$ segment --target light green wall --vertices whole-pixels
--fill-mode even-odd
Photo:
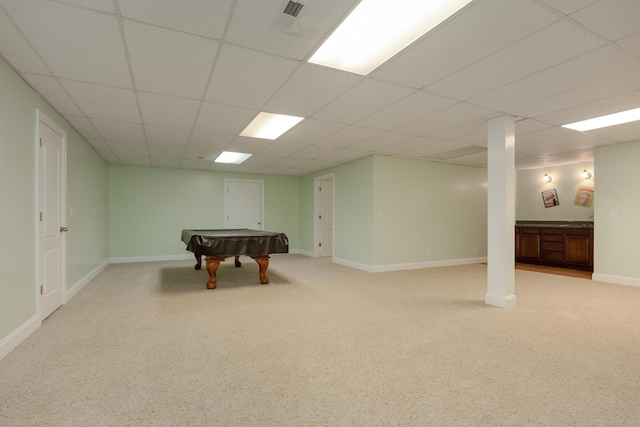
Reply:
[[[302,249],[313,252],[314,226],[314,177],[335,173],[334,190],[334,258],[370,267],[399,264],[481,257],[486,257],[486,218],[487,213],[486,190],[486,169],[465,167],[425,161],[383,156],[371,156],[303,177],[301,184],[301,233]]]
[[[69,232],[67,236],[67,289],[91,271],[95,263],[86,259],[85,248],[87,240],[100,249],[103,262],[108,256],[108,227],[106,206],[108,198],[108,170],[105,162],[68,124],[58,113],[54,110],[11,69],[4,61],[0,59],[0,232],[2,239],[0,254],[0,342],[37,314],[36,227],[36,110],[41,110],[67,132],[67,201],[77,205],[73,218],[68,218]]]
[[[486,257],[487,237],[487,169],[467,167],[427,161],[381,156],[375,156],[374,224],[375,248],[374,264],[379,265]]]
[[[302,177],[301,182],[301,223],[301,249],[310,253],[314,253],[314,178],[334,173],[334,257],[342,260],[369,265],[374,263],[373,244],[373,178],[374,156],[369,156]]]
[[[522,170],[517,172],[517,195],[516,216],[517,220],[543,220],[588,221],[594,214],[594,209],[599,197],[598,192],[594,193],[594,200],[590,208],[573,205],[579,186],[594,187],[597,175],[601,175],[599,171],[594,171],[594,162],[584,162],[570,165],[555,166],[529,170]],[[548,208],[544,208],[541,191],[556,189],[560,205]],[[581,172],[585,169],[593,174],[589,179],[582,179]],[[545,173],[553,178],[552,182],[547,183],[542,180]]]
[[[640,142],[633,142],[597,147],[595,151],[595,166],[599,177],[597,182],[595,202],[594,273],[630,278],[640,280],[640,251],[638,247],[640,240],[640,227],[638,223],[640,216],[640,176],[638,172],[638,166],[640,159]],[[611,211],[617,211],[617,217],[611,216],[616,213]]]
[[[283,232],[289,237],[290,249],[297,249],[299,244],[300,193],[299,178],[286,176],[239,174],[215,172],[110,165],[110,252],[112,257],[140,257],[185,254],[185,246],[180,239],[181,230],[188,228],[224,228],[224,178],[264,180],[264,229]]]

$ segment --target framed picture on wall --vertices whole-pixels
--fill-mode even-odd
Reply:
[[[559,200],[557,194],[556,189],[551,189],[542,192],[542,196],[544,204],[544,207],[547,208],[560,205],[559,204]]]
[[[590,208],[593,200],[594,192],[594,188],[588,187],[580,186],[577,192],[576,197],[574,201],[574,205]]]

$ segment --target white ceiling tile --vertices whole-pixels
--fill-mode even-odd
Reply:
[[[136,0],[134,1],[119,1],[122,16],[168,28],[218,39],[222,38],[228,15],[234,0],[191,0],[186,4],[172,0]]]
[[[328,154],[336,150],[338,148],[326,146],[308,146],[295,153],[291,154],[291,158],[297,158],[304,159],[308,160],[317,158],[324,155]]]
[[[439,153],[446,152],[463,148],[469,147],[469,145],[451,141],[445,141],[427,145],[423,147],[408,151],[403,153],[403,155],[409,155],[419,157],[428,157]]]
[[[111,13],[115,13],[114,8],[114,4],[113,0],[55,0],[55,1],[84,8],[93,9],[105,12]],[[120,1],[120,4],[125,3],[124,1]]]
[[[275,166],[271,165],[273,166],[269,166],[261,168],[258,171],[259,174],[274,175],[280,175],[292,170],[290,167],[281,167]]]
[[[489,0],[472,2],[452,19],[447,21],[373,72],[371,76],[390,82],[416,88],[422,88],[446,76],[548,25],[559,18],[556,14],[528,0]]]
[[[572,13],[588,5],[593,3],[599,0],[543,0],[543,2],[567,15]]]
[[[352,124],[385,107],[410,95],[413,91],[410,89],[371,79],[366,79],[360,83],[313,115],[316,118],[341,123]]]
[[[0,8],[0,52],[13,66],[17,70],[24,73],[33,73],[45,75],[51,74],[44,64],[31,48],[2,10]]]
[[[573,14],[572,18],[606,37],[609,40],[616,41],[640,32],[640,6],[637,0],[602,0]]]
[[[326,33],[336,25],[336,21],[341,19],[355,4],[357,0],[324,0],[320,2],[306,2],[295,21],[294,25],[288,30],[282,29],[274,24],[284,10],[286,2],[279,0],[238,0],[234,13],[234,18],[225,37],[228,42],[246,47],[280,56],[301,60],[309,56],[319,44]]]
[[[356,123],[358,126],[371,127],[377,129],[390,130],[424,116],[446,108],[456,103],[457,101],[421,91],[417,91],[412,94],[389,106],[384,108],[377,112]]]
[[[172,128],[160,126],[146,125],[145,130],[148,142],[151,145],[179,146],[183,147],[187,145],[191,132],[190,130]]]
[[[169,158],[176,159],[182,159],[185,151],[185,147],[174,146],[154,145],[149,144],[148,148],[150,154],[152,158],[157,157]]]
[[[190,147],[200,147],[207,148],[216,147],[222,149],[228,145],[234,138],[236,136],[211,132],[206,132],[194,130],[191,135],[188,145]]]
[[[344,149],[342,148],[334,151],[325,155],[319,157],[316,161],[333,162],[338,164],[358,159],[366,156],[370,154],[370,152],[359,150],[355,150],[348,148]],[[305,167],[309,165],[309,163],[305,163],[299,166]]]
[[[104,86],[67,80],[60,80],[61,83],[87,117],[101,119],[118,121],[139,123],[141,122],[134,94],[132,90]]]
[[[414,136],[392,132],[383,132],[381,133],[356,143],[348,146],[349,149],[371,152],[386,148],[392,145],[407,141],[414,138]]]
[[[4,2],[6,9],[56,76],[63,78],[120,87],[131,87],[131,83],[118,23],[114,15],[96,12],[52,2],[46,2],[38,0],[22,0]]]
[[[86,139],[102,139],[91,122],[85,117],[76,116],[68,115],[64,116],[74,129]]]
[[[485,135],[485,140],[487,133],[487,121],[484,119],[472,121],[437,132],[431,133],[429,137],[443,140],[456,139],[481,132]]]
[[[291,155],[301,150],[305,147],[303,145],[284,142],[278,141],[273,141],[265,147],[259,152],[262,155],[270,155],[284,157]]]
[[[151,157],[150,161],[152,167],[166,168],[180,168],[182,160],[180,159],[161,157]]]
[[[91,121],[103,139],[108,140],[132,143],[143,144],[147,142],[144,133],[143,128],[141,124],[120,122],[96,119],[91,119]]]
[[[227,146],[224,150],[229,151],[247,153],[258,153],[272,142],[270,140],[260,139],[255,138],[243,137],[238,136],[233,139]]]
[[[299,65],[298,61],[277,57],[227,44],[222,49],[213,74],[205,99],[209,101],[221,104],[231,105],[259,110],[283,84]]]
[[[105,161],[106,161],[110,164],[119,164],[121,163],[117,156],[118,155],[113,154],[101,153],[99,153]]]
[[[640,107],[640,91],[635,91],[622,94],[614,97],[602,99],[589,103],[537,117],[540,121],[558,125],[563,125],[623,111]]]
[[[317,142],[315,145],[321,146],[344,147],[374,136],[381,133],[382,131],[373,129],[355,126],[349,126],[344,129],[332,135]]]
[[[640,80],[637,75],[640,75],[640,68],[635,68],[628,71],[603,79],[564,91],[557,92],[550,96],[510,109],[511,113],[519,116],[536,117],[575,106],[584,104],[630,91],[640,90]]]
[[[147,156],[125,155],[117,155],[118,158],[123,165],[136,166],[151,166],[150,158]]]
[[[411,152],[422,149],[428,146],[440,143],[444,143],[445,141],[428,138],[419,137],[417,138],[413,138],[404,142],[402,142],[380,150],[378,150],[378,154],[393,155],[398,155],[407,152]]]
[[[636,121],[629,123],[588,131],[589,134],[599,137],[604,138],[621,141],[635,140],[640,133],[640,121]]]
[[[187,147],[184,152],[184,159],[191,160],[199,160],[214,161],[220,154],[224,150],[213,147],[194,147],[196,148]]]
[[[445,163],[456,164],[461,165],[483,167],[487,167],[488,163],[488,159],[487,152],[478,152],[480,153],[471,154],[454,158],[447,159],[441,160]]]
[[[311,64],[303,64],[264,107],[265,111],[308,117],[355,85],[362,80],[362,76],[357,75]]]
[[[194,129],[203,131],[223,133],[224,134],[239,135],[244,129],[257,115],[258,111],[236,107],[204,102],[201,108],[199,116]]]
[[[296,143],[298,144],[311,145],[346,128],[348,126],[344,124],[318,120],[309,118],[304,120],[292,129],[278,139],[282,141]]]
[[[82,115],[82,113],[75,104],[71,98],[58,81],[57,81],[52,77],[30,74],[23,74],[23,76],[31,86],[35,89],[61,114],[78,115]]]
[[[276,168],[282,169],[295,167],[300,165],[308,160],[304,158],[286,157],[274,162],[269,166]],[[265,173],[262,171],[261,169],[261,173]]]
[[[592,34],[569,20],[561,20],[530,36],[439,81],[427,87],[427,91],[463,101],[494,89],[588,52],[606,44],[602,38]]]
[[[640,58],[640,33],[639,33],[632,36],[630,36],[617,42],[617,46],[618,45],[629,52],[634,55],[638,58]]]
[[[143,118],[145,124],[174,127],[182,129],[191,129],[195,122],[197,113],[201,103],[198,101],[155,94],[139,92],[138,97]]]
[[[110,148],[106,143],[105,141],[97,139],[89,139],[88,141],[90,144],[99,154],[104,155],[109,155],[114,154]]]
[[[574,88],[612,76],[639,66],[638,60],[610,46],[606,46],[556,66],[540,72],[470,100],[472,103],[489,108],[510,112],[510,108],[517,107],[554,94],[560,91]]]
[[[119,141],[105,141],[114,154],[118,155],[121,159],[121,155],[126,156],[148,156],[149,154],[148,146],[145,144],[138,144],[130,143]]]
[[[339,164],[339,162],[330,161],[318,159],[314,159],[305,162],[295,168],[303,170],[313,171],[318,170],[324,169],[335,166]]]
[[[254,166],[266,166],[271,165],[277,161],[281,160],[283,158],[282,156],[267,154],[257,153],[259,154],[255,154],[248,159],[242,164],[246,164]]]
[[[465,103],[459,103],[448,108],[422,118],[394,129],[401,133],[406,133],[417,136],[429,136],[443,130],[475,120],[482,118],[487,118],[491,115],[491,111],[486,109]]]
[[[213,64],[219,44],[217,41],[125,20],[124,26],[134,79],[137,89],[162,94],[195,99],[202,99],[203,95]]]

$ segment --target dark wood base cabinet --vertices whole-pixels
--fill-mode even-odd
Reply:
[[[560,226],[534,226],[530,225],[522,226],[516,225],[516,245],[515,249],[517,262],[536,264],[579,269],[593,271],[593,227]]]

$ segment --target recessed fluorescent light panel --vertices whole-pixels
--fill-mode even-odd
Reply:
[[[274,140],[304,119],[303,117],[291,116],[261,112],[254,119],[239,135],[242,136],[265,139]]]
[[[224,151],[213,161],[219,163],[241,164],[247,159],[253,155],[251,154],[235,152],[230,152]]]
[[[308,62],[359,74],[366,75],[465,6],[473,0],[405,0],[401,1],[379,0],[363,0],[313,55]]]
[[[594,118],[569,124],[563,125],[563,127],[579,131],[585,131],[607,127],[615,125],[627,123],[640,120],[640,108],[634,109],[612,114]]]

